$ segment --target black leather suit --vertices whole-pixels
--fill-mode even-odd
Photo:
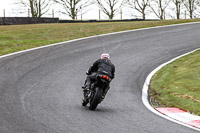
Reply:
[[[86,85],[88,85],[88,86],[92,84],[90,83],[96,81],[96,79],[97,74],[107,75],[109,78],[114,79],[115,75],[115,67],[111,62],[109,59],[98,59],[98,60],[94,62],[94,64],[90,67],[88,71],[88,75],[86,81]],[[106,94],[109,88],[110,88],[109,85],[109,83],[106,89],[105,88],[105,92]]]

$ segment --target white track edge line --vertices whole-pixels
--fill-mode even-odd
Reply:
[[[82,40],[93,38],[98,37],[111,35],[123,33],[130,32],[140,31],[145,30],[152,29],[163,28],[168,27],[179,26],[183,25],[196,24],[200,23],[200,22],[190,22],[188,23],[174,24],[168,25],[158,26],[145,28],[137,29],[122,31],[117,32],[109,33],[98,35],[91,36],[87,37],[81,38],[76,39],[62,42],[51,44],[39,47],[29,49],[16,52],[0,56],[0,59],[6,57],[22,53],[35,50],[44,48],[49,47],[50,47],[54,46],[68,43]]]
[[[148,90],[150,82],[151,79],[153,75],[163,67],[172,62],[182,57],[192,53],[198,50],[200,50],[200,48],[199,48],[197,49],[196,49],[185,54],[184,54],[172,59],[169,61],[165,63],[164,63],[152,71],[147,77],[143,86],[142,95],[142,99],[143,103],[149,110],[158,115],[166,119],[179,124],[193,129],[199,131],[200,131],[200,129],[198,128],[196,128],[192,126],[185,124],[184,123],[174,119],[174,118],[169,117],[159,112],[152,107],[149,102],[148,97]]]

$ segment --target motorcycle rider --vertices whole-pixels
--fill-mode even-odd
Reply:
[[[115,66],[111,63],[110,56],[108,53],[103,53],[102,55],[101,53],[100,59],[99,59],[93,63],[93,64],[86,73],[88,75],[85,82],[84,86],[81,88],[83,88],[84,96],[85,97],[88,93],[91,88],[91,84],[97,80],[97,76],[98,74],[103,75],[104,75],[108,76],[111,80],[114,79],[115,75]],[[104,91],[102,95],[102,100],[104,99],[107,92],[109,90],[110,86],[109,87],[110,81],[106,87],[106,89],[104,89]],[[88,103],[87,99],[85,98],[84,97],[83,101],[84,102]]]

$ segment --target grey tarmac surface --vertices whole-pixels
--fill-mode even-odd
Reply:
[[[0,133],[93,133],[184,133],[195,133],[197,131],[172,122],[154,114],[145,107],[142,102],[142,88],[147,75],[154,69],[161,64],[175,57],[200,47],[200,23],[195,24],[175,26],[128,32],[117,34],[86,39],[55,46],[32,51],[6,57],[0,59]],[[112,61],[116,66],[116,77],[111,84],[111,88],[102,104],[99,105],[96,111],[91,111],[87,108],[81,106],[82,96],[82,86],[86,77],[85,73],[89,67],[100,55],[105,50],[110,53]]]

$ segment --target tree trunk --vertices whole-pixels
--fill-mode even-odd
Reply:
[[[192,6],[192,2],[193,1],[189,0],[189,7],[190,17],[192,20],[193,16],[193,11]]]
[[[145,19],[146,15],[145,17],[145,11],[143,9],[142,13],[142,17],[144,21],[146,18]]]
[[[28,1],[30,2],[31,13],[32,17],[36,17],[35,16],[33,4],[33,0]]]
[[[176,1],[176,13],[177,19],[180,19],[180,2],[177,0]]]

